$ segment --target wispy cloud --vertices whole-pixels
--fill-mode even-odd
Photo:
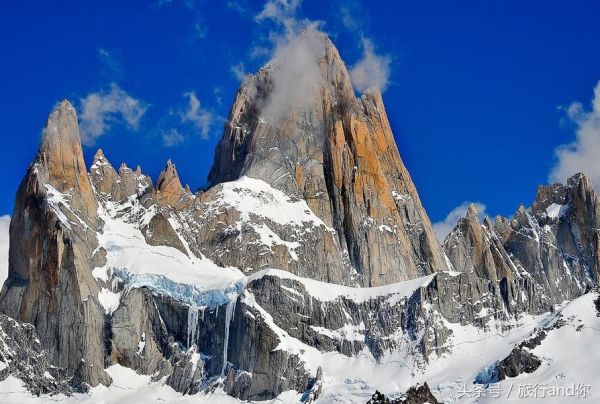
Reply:
[[[80,117],[80,125],[82,140],[84,144],[93,145],[97,139],[109,131],[113,124],[124,124],[130,129],[137,130],[141,119],[147,111],[148,105],[145,103],[131,96],[119,87],[116,83],[112,83],[108,91],[103,90],[91,93],[80,100],[81,110]]]
[[[209,136],[210,130],[215,120],[215,116],[212,112],[201,107],[200,101],[194,92],[187,92],[183,95],[188,99],[187,107],[184,111],[180,112],[181,123],[185,123],[188,122],[193,124],[200,132],[203,139],[207,139]]]
[[[163,115],[155,126],[153,133],[161,139],[164,147],[176,147],[184,144],[193,138],[208,139],[214,124],[222,119],[211,110],[205,109],[197,96],[195,91],[189,91],[182,94],[184,100],[168,110],[168,112]],[[212,93],[217,97],[221,89],[215,88]]]
[[[179,145],[185,142],[185,136],[176,129],[169,129],[161,133],[162,140],[165,147],[174,147]]]
[[[223,98],[222,91],[221,87],[217,86],[216,85],[213,89],[213,94],[215,102],[219,105],[222,105],[223,103]]]
[[[364,91],[367,89],[376,89],[384,92],[387,88],[389,84],[390,74],[391,57],[386,54],[381,55],[376,53],[375,48],[371,40],[363,37],[361,42],[363,50],[362,58],[350,69],[350,74],[353,85],[358,91]]]
[[[344,0],[336,3],[335,6],[338,11],[336,14],[345,28],[349,31],[359,33],[357,34],[363,35],[368,21],[368,13],[360,2],[355,0]]]
[[[600,80],[594,89],[594,97],[591,103],[591,109],[587,110],[581,103],[575,102],[570,105],[567,110],[567,116],[576,126],[576,136],[573,142],[557,147],[555,151],[556,159],[556,163],[549,176],[550,182],[566,182],[567,178],[576,173],[582,172],[590,178],[596,190],[600,192],[600,159],[597,157],[600,150]]]
[[[98,51],[98,55],[103,66],[106,74],[109,77],[113,80],[116,78],[121,78],[123,75],[123,70],[119,58],[115,55],[113,51],[110,51],[104,48],[100,48]]]
[[[301,4],[301,0],[270,0],[265,3],[261,12],[255,16],[255,20],[258,22],[269,20],[284,27],[288,33],[297,29],[297,25],[299,21],[296,16],[296,14]]]
[[[235,78],[241,83],[242,83],[248,78],[249,74],[246,72],[244,63],[242,62],[241,62],[231,67],[231,71]]]
[[[196,40],[200,40],[206,38],[208,31],[208,25],[203,16],[207,9],[201,0],[156,0],[154,4],[157,7],[165,7],[182,8],[186,10],[192,18],[192,22],[189,26],[191,29],[192,37],[189,39]],[[186,20],[182,20],[182,22]]]
[[[480,221],[481,223],[486,215],[486,207],[484,204],[477,202],[464,202],[450,211],[444,220],[434,223],[433,224],[433,229],[439,241],[443,242],[446,237],[453,229],[461,218],[466,216],[469,205],[472,204],[476,207]]]
[[[321,36],[320,28],[322,23],[318,21],[312,21],[298,16],[301,0],[270,0],[265,3],[260,13],[255,16],[255,21],[262,24],[267,22],[271,24],[268,39],[271,45],[270,52],[271,64],[273,68],[270,75],[272,86],[269,96],[261,110],[261,115],[268,120],[277,120],[285,116],[287,112],[300,108],[314,100],[314,90],[322,80],[322,73],[318,62],[324,55],[326,43]]]
[[[6,215],[4,216],[0,216],[0,290],[8,275],[8,268],[9,264],[8,260],[9,254],[9,234],[10,216]]]
[[[207,33],[207,25],[202,21],[196,21],[194,25],[194,30],[196,34],[197,39],[202,39],[206,37]]]
[[[247,9],[249,8],[245,1],[241,0],[231,0],[227,2],[227,8],[240,14],[240,15],[244,15],[248,14],[249,10]]]

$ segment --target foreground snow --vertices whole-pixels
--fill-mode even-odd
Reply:
[[[542,360],[542,365],[533,374],[522,374],[517,377],[503,381],[493,388],[501,392],[501,398],[495,398],[488,394],[480,400],[471,399],[472,402],[498,403],[505,402],[542,402],[569,403],[598,402],[600,395],[599,375],[600,353],[600,317],[594,306],[594,299],[599,298],[597,293],[589,293],[567,304],[560,312],[561,318],[566,324],[558,328],[550,330],[541,344],[533,349],[532,353]]]
[[[76,394],[71,397],[61,396],[45,397],[34,397],[26,390],[21,381],[11,376],[4,381],[0,383],[0,402],[7,404],[21,404],[50,402],[89,404],[109,404],[126,403],[130,404],[156,402],[183,403],[205,403],[224,404],[239,403],[240,401],[227,395],[222,391],[217,390],[209,394],[202,393],[192,396],[184,396],[168,386],[158,383],[150,383],[150,376],[139,375],[133,370],[117,365],[113,365],[106,370],[115,382],[110,387],[100,386],[93,389],[87,394]],[[288,396],[284,394],[282,399],[287,400]],[[294,397],[290,397],[290,402],[294,401]]]
[[[591,385],[590,394],[595,397],[594,385],[597,379],[597,365],[600,361],[600,350],[597,343],[600,339],[600,322],[593,304],[597,295],[592,293],[584,296],[566,305],[555,313],[538,316],[526,316],[513,323],[488,322],[486,331],[479,328],[449,323],[440,317],[442,324],[454,331],[448,346],[452,353],[431,358],[430,364],[416,364],[409,347],[404,351],[389,352],[378,364],[367,350],[354,357],[345,356],[335,352],[324,353],[290,336],[273,323],[268,313],[263,312],[265,320],[280,337],[281,345],[278,349],[292,350],[301,356],[310,370],[321,366],[325,375],[323,392],[317,402],[365,403],[376,389],[393,397],[417,383],[427,382],[437,398],[450,402],[484,402],[494,403],[522,401],[522,386],[531,385],[546,390],[551,386],[567,388],[578,384]],[[73,396],[33,397],[18,379],[10,377],[0,383],[0,402],[5,403],[36,403],[50,401],[66,403],[146,403],[152,401],[180,403],[236,403],[240,401],[225,394],[222,390],[190,396],[183,396],[161,382],[151,382],[149,377],[115,364],[107,370],[115,382],[110,387],[100,386],[92,389],[89,394],[77,394]],[[547,337],[532,352],[544,362],[537,371],[485,387],[472,384],[476,377],[486,366],[506,357],[514,346],[527,337],[538,327],[551,327],[560,318],[568,323],[556,329],[550,328]],[[381,293],[386,295],[395,287],[398,294],[406,295],[428,282],[430,277],[389,286],[354,291],[356,299],[363,300]],[[252,277],[267,275],[298,279],[314,294],[329,299],[334,295],[347,296],[352,288],[340,288],[333,293],[325,294],[326,284],[295,277],[282,271],[269,270]],[[299,402],[300,394],[290,390],[271,402],[288,403]],[[546,398],[544,402],[569,402],[569,397]],[[260,309],[249,297],[245,303]],[[509,331],[501,331],[509,326]],[[578,401],[574,396],[570,401]]]

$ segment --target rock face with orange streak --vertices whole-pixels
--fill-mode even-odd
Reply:
[[[308,30],[290,48],[282,50],[275,59],[246,81],[238,93],[216,153],[215,160],[209,176],[211,185],[236,179],[244,175],[263,180],[293,197],[306,200],[313,212],[336,231],[341,253],[349,258],[350,267],[342,267],[338,270],[356,278],[356,283],[365,286],[377,286],[413,278],[446,269],[445,259],[409,174],[400,157],[387,117],[381,96],[378,91],[366,91],[359,100],[355,96],[347,70],[336,48],[324,34]],[[301,72],[293,64],[298,63],[299,48],[309,60]],[[294,87],[310,89],[310,95],[300,91]]]
[[[10,227],[9,276],[3,287],[0,297],[0,311],[20,321],[33,324],[53,364],[66,370],[69,377],[74,376],[73,381],[94,386],[100,383],[109,384],[111,380],[104,370],[104,310],[98,300],[99,287],[92,275],[92,270],[101,258],[93,253],[98,244],[96,235],[97,221],[97,201],[84,163],[75,111],[67,101],[63,101],[49,116],[37,156],[19,187]]]
[[[53,186],[59,193],[67,193],[72,192],[77,194],[78,198],[74,198],[73,207],[81,212],[80,216],[91,221],[90,225],[95,225],[97,202],[87,172],[87,168],[84,161],[80,139],[76,113],[74,109],[68,101],[64,100],[59,105],[51,114],[48,119],[38,153],[37,160],[45,170],[49,185]]]
[[[159,203],[164,206],[181,207],[188,206],[190,201],[191,192],[182,186],[175,165],[168,159],[166,166],[160,174],[157,183],[156,196]]]

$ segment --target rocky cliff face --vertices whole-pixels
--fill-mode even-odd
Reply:
[[[59,367],[67,369],[69,375],[94,385],[111,381],[104,371],[104,349],[103,334],[104,312],[97,299],[99,288],[91,272],[99,256],[93,256],[98,243],[96,236],[97,220],[96,216],[97,202],[83,159],[75,110],[64,100],[50,116],[44,130],[39,151],[18,190],[10,228],[9,278],[5,283],[0,296],[0,307],[2,311],[17,320],[34,325],[44,348],[48,349],[50,361]]]
[[[0,295],[0,365],[0,380],[14,374],[37,393],[67,393],[113,382],[105,369],[121,364],[187,395],[218,390],[244,400],[268,400],[287,393],[297,402],[328,401],[349,396],[366,398],[378,388],[397,395],[417,383],[432,380],[432,392],[453,399],[442,369],[468,369],[465,378],[474,381],[481,368],[504,358],[516,369],[522,356],[510,354],[538,325],[542,326],[557,304],[585,293],[599,279],[599,199],[585,175],[573,176],[566,185],[541,186],[532,208],[521,207],[513,217],[479,222],[472,206],[440,248],[395,144],[380,94],[373,90],[356,99],[345,66],[335,48],[324,35],[309,30],[243,85],[236,97],[210,174],[211,188],[194,194],[184,188],[170,159],[155,185],[140,169],[114,168],[100,149],[86,173],[75,111],[66,100],[51,113],[36,157],[19,187],[11,223],[9,276]],[[298,52],[310,55],[305,66],[293,66]],[[36,369],[19,365],[25,360],[36,364]]]
[[[599,236],[597,224],[599,217],[599,199],[586,175],[578,174],[569,179],[567,185],[557,184],[539,187],[536,199],[531,208],[519,207],[512,219],[497,217],[493,225],[487,217],[483,225],[479,224],[474,207],[470,207],[467,215],[448,236],[443,246],[449,259],[456,268],[474,273],[481,277],[500,280],[505,279],[526,278],[540,286],[552,301],[571,300],[585,292],[598,282],[599,257],[597,248]]]
[[[223,137],[217,148],[215,159],[209,178],[211,184],[234,180],[243,175],[260,179],[293,197],[305,200],[313,212],[337,232],[340,253],[349,257],[349,266],[334,268],[338,278],[354,278],[357,284],[364,286],[376,286],[409,279],[445,269],[444,258],[410,176],[399,155],[380,94],[376,91],[366,92],[359,100],[355,97],[347,70],[337,50],[326,36],[308,29],[300,39],[244,83],[237,96],[228,118]],[[294,79],[282,90],[281,77],[287,77],[297,48],[308,47],[309,60],[305,69],[315,69],[309,77],[294,73]],[[295,86],[306,89],[311,96],[296,91]],[[279,93],[285,90],[290,96],[286,98]],[[276,106],[285,103],[283,111]]]

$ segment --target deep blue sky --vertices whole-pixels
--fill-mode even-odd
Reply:
[[[325,21],[324,30],[329,33],[349,66],[361,58],[360,35],[371,38],[378,52],[393,57],[391,83],[383,96],[400,151],[433,221],[443,219],[450,210],[464,201],[479,201],[487,205],[489,213],[511,215],[520,202],[530,204],[538,184],[545,183],[554,161],[554,148],[574,140],[574,127],[564,123],[565,109],[573,100],[589,104],[594,86],[600,78],[600,1],[577,1],[363,1],[341,1],[304,0],[297,17]],[[184,92],[194,91],[203,107],[218,117],[225,117],[239,83],[230,68],[240,62],[251,72],[264,63],[267,56],[251,57],[252,49],[269,44],[266,38],[273,25],[256,23],[253,18],[262,8],[263,2],[237,1],[238,8],[225,1],[130,1],[4,2],[0,7],[0,120],[2,126],[0,214],[11,213],[16,188],[35,153],[44,121],[55,103],[65,97],[77,104],[89,93],[109,89],[111,82],[149,106],[136,131],[117,123],[92,146],[85,148],[88,165],[97,147],[102,147],[113,164],[140,165],[155,178],[169,157],[175,161],[183,181],[195,188],[204,185],[222,126],[216,118],[206,141],[192,125],[181,124],[168,114],[185,106]],[[175,147],[165,147],[160,133],[172,126],[189,139]],[[357,28],[349,31],[342,22],[341,6],[351,10]]]

